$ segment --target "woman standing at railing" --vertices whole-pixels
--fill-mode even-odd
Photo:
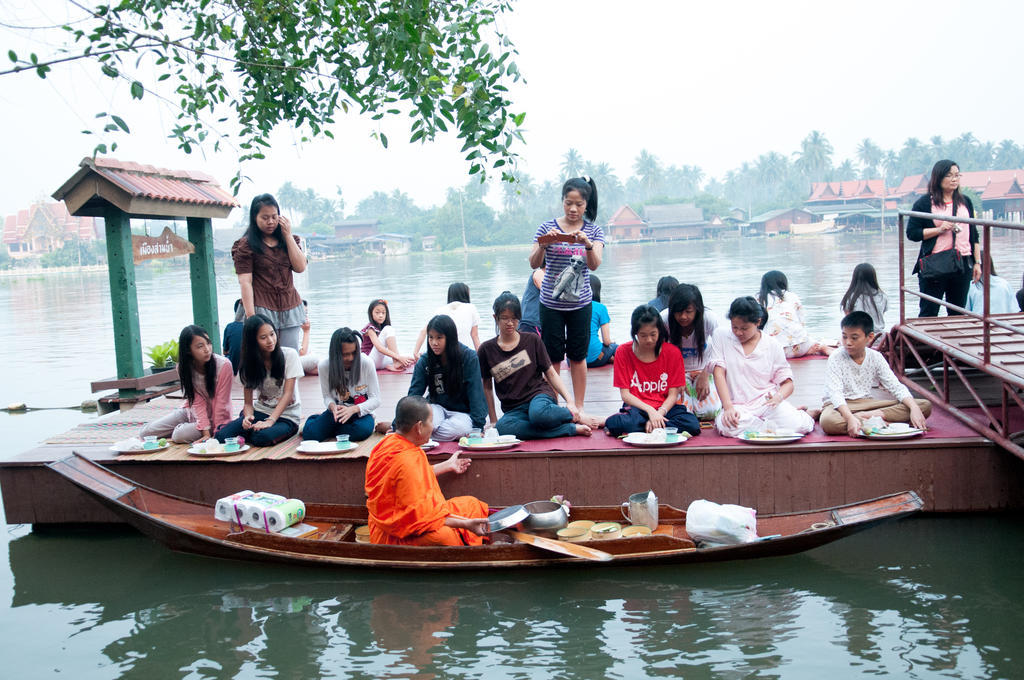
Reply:
[[[966,225],[941,219],[929,220],[911,216],[907,226],[907,239],[921,243],[918,259],[912,272],[919,276],[919,288],[922,293],[965,308],[970,284],[981,278],[980,249],[977,228],[973,225]],[[960,173],[957,163],[950,160],[940,160],[933,167],[927,193],[913,204],[913,211],[949,216],[975,217],[971,200],[959,192]],[[938,316],[939,304],[921,298],[919,317]],[[947,308],[947,313],[952,315],[961,313]]]
[[[978,243],[978,229],[972,224],[968,225],[941,219],[926,219],[911,217],[906,226],[906,238],[921,243],[921,250],[913,267],[913,273],[918,274],[918,283],[922,293],[961,307],[967,306],[967,294],[972,282],[981,279],[981,247]],[[932,169],[932,177],[928,183],[928,195],[914,201],[913,212],[929,212],[935,215],[974,217],[974,208],[970,199],[959,192],[959,167],[952,161],[939,161]],[[920,316],[939,316],[939,304],[922,298]],[[957,314],[962,312],[946,309],[947,314]]]

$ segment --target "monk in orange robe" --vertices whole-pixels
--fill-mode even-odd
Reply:
[[[371,452],[366,468],[366,489],[371,543],[379,544],[418,545],[480,545],[488,529],[488,506],[473,496],[464,496],[445,500],[436,476],[447,472],[463,473],[470,465],[470,459],[460,459],[458,451],[444,462],[431,466],[420,446],[428,441],[433,428],[431,407],[422,397],[406,396],[398,402],[394,424],[396,432],[383,439]]]

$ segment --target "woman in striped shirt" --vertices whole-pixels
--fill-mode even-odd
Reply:
[[[532,269],[544,267],[544,277],[540,292],[540,317],[543,342],[551,360],[557,366],[566,355],[569,361],[575,405],[582,417],[587,375],[586,359],[589,346],[592,295],[588,273],[600,266],[605,239],[602,229],[594,223],[597,211],[597,189],[591,178],[575,178],[567,181],[562,188],[563,216],[547,221],[538,227],[529,259]]]

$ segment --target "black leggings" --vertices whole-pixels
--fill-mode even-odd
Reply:
[[[548,308],[540,302],[540,317],[543,342],[553,364],[557,365],[566,356],[572,361],[586,361],[589,347],[592,304],[588,303],[584,308],[566,311]]]
[[[919,276],[919,288],[920,292],[961,307],[966,307],[967,299],[972,276],[972,267],[966,265],[962,271],[935,279],[925,279]],[[919,317],[934,317],[939,315],[940,305],[931,301],[920,299]],[[948,315],[957,315],[961,313],[947,308]],[[969,260],[965,257],[965,264]]]

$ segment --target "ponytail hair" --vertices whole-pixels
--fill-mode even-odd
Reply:
[[[586,207],[584,217],[587,222],[593,223],[596,219],[598,207],[598,194],[596,186],[592,178],[585,176],[586,177],[573,178],[566,181],[562,189],[562,199],[564,200],[568,193],[574,190],[580,193],[581,197],[586,201]]]
[[[668,338],[668,331],[660,314],[653,306],[644,304],[635,308],[631,316],[631,337],[635,341],[640,328],[644,325],[650,324],[655,325],[658,331],[658,337],[655,348],[655,357],[659,356],[663,344]]]
[[[503,291],[495,300],[492,307],[494,316],[496,317],[500,316],[501,312],[507,310],[512,312],[517,320],[522,320],[522,311],[520,302],[517,296],[509,291]]]
[[[749,323],[757,324],[759,330],[763,329],[767,322],[767,310],[756,299],[750,296],[744,296],[734,299],[730,306],[728,314],[728,319],[738,318]]]

